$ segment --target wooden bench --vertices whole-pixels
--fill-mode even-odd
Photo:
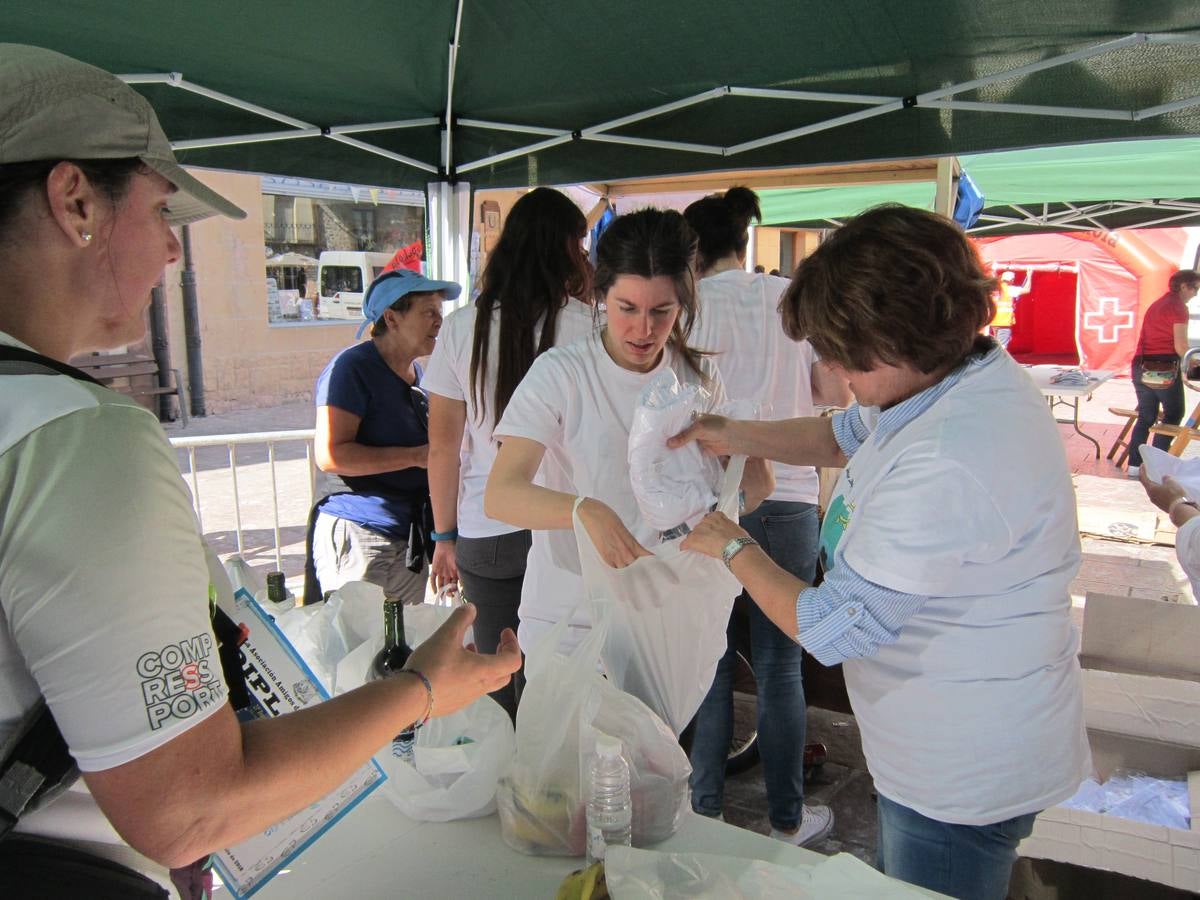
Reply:
[[[175,395],[183,427],[188,425],[188,404],[185,390],[178,369],[170,369],[173,384],[165,386],[159,385],[159,367],[153,356],[136,353],[105,354],[93,353],[71,359],[71,364],[103,384],[131,397]],[[153,379],[151,383],[146,382],[147,375]]]

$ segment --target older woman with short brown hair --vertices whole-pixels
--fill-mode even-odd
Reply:
[[[749,423],[705,416],[672,442],[698,441],[716,454],[746,453],[792,464],[844,466],[822,524],[820,555],[826,578],[815,588],[777,567],[735,522],[713,513],[686,539],[683,547],[723,559],[767,615],[825,665],[842,664],[879,800],[880,867],[892,876],[958,897],[1004,898],[1017,843],[1030,832],[1036,812],[1071,796],[1087,773],[1088,761],[1069,587],[1081,561],[1073,489],[1057,429],[1028,375],[994,341],[978,334],[992,317],[991,282],[965,236],[949,221],[926,211],[890,206],[872,209],[843,226],[801,265],[780,307],[789,336],[808,339],[834,371],[847,379],[858,403],[833,417]]]

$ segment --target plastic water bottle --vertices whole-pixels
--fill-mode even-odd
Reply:
[[[588,798],[586,808],[587,837],[586,856],[589,865],[605,858],[607,847],[611,845],[631,845],[632,810],[629,766],[621,755],[622,745],[619,739],[598,732],[596,742],[596,751],[591,760],[588,772]]]

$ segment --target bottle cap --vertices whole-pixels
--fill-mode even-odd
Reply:
[[[621,755],[622,743],[620,739],[597,731],[595,748],[598,755],[609,757],[616,757]]]
[[[267,574],[267,590],[268,598],[274,602],[279,602],[286,598],[285,576],[281,571],[274,571]]]

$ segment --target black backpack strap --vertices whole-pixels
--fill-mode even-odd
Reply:
[[[0,750],[0,841],[10,832],[22,814],[33,804],[45,801],[74,782],[79,772],[57,725],[44,701],[39,698],[37,705],[27,713],[10,739]]]
[[[78,776],[78,770],[51,712],[41,698],[24,717],[8,743],[0,748],[0,841],[12,830],[23,812],[69,786]],[[95,379],[78,369],[32,351],[9,345],[0,345],[0,374],[63,374],[79,380],[100,384]]]
[[[0,374],[65,374],[77,380],[89,382],[101,386],[99,381],[79,369],[30,350],[14,346],[0,344]]]

